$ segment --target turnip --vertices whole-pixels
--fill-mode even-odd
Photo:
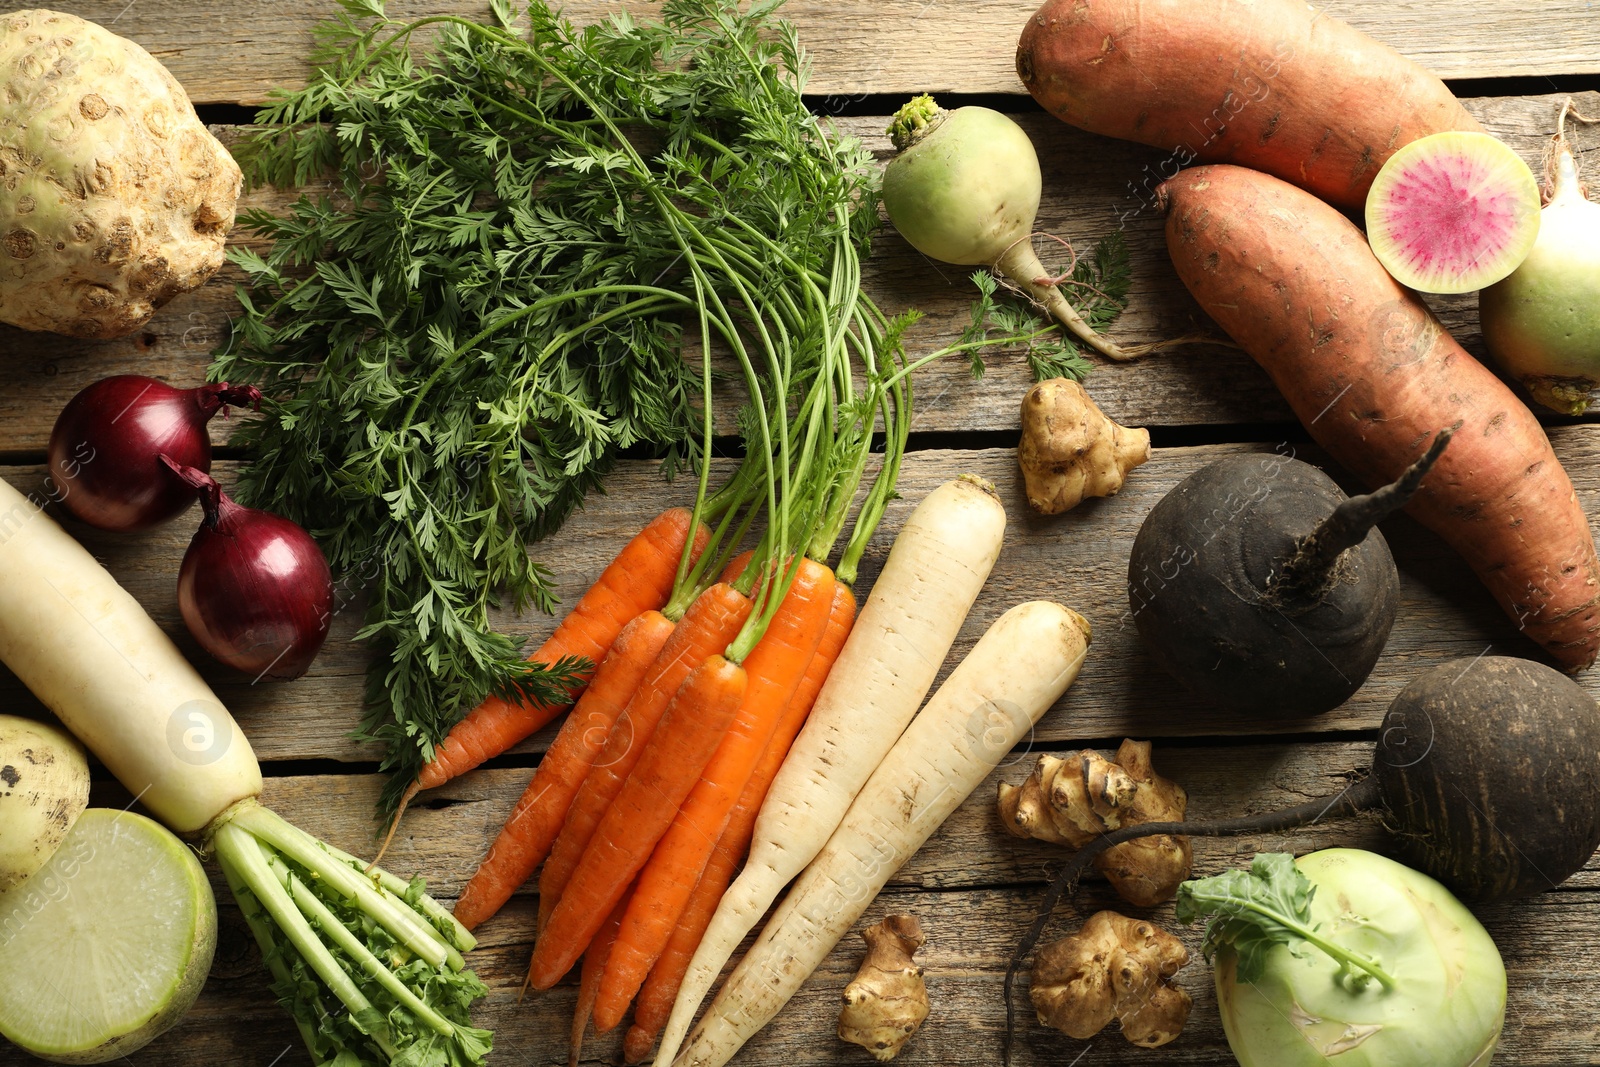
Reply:
[[[24,882],[49,860],[87,805],[90,787],[89,768],[80,744],[50,724],[0,714],[0,892]]]
[[[468,1007],[487,990],[461,959],[475,941],[417,886],[335,852],[260,804],[261,774],[249,743],[232,717],[162,630],[75,539],[6,482],[0,480],[0,659],[82,740],[143,805],[176,832],[193,834],[212,847],[273,975],[275,992],[292,1009],[314,1061],[480,1064],[489,1051],[491,1035],[468,1025]]]
[[[1399,604],[1399,575],[1377,524],[1407,504],[1451,439],[1449,430],[1438,433],[1431,448],[1393,484],[1370,495],[1347,499],[1331,478],[1313,466],[1283,455],[1237,455],[1212,463],[1179,483],[1148,515],[1135,540],[1128,569],[1131,612],[1142,639],[1156,660],[1191,692],[1215,704],[1265,714],[1310,716],[1342,704],[1365,681],[1387,641]]]
[[[1042,177],[1038,158],[1028,135],[1009,117],[985,107],[967,106],[949,112],[939,107],[930,95],[913,98],[894,117],[888,132],[898,153],[884,169],[882,200],[892,223],[915,249],[935,260],[959,265],[991,267],[1011,280],[1085,344],[1110,360],[1128,360],[1190,339],[1123,348],[1101,335],[1081,316],[1033,251],[1033,228],[1041,197]]]
[[[1505,279],[1481,291],[1479,299],[1480,319],[1486,345],[1493,359],[1540,404],[1565,414],[1582,415],[1590,405],[1589,394],[1600,385],[1600,205],[1590,200],[1580,180],[1564,124],[1572,103],[1564,103],[1547,156],[1548,189],[1538,240],[1522,264]]]
[[[1513,150],[1487,133],[1443,131],[1405,145],[1386,162],[1374,180],[1365,205],[1367,233],[1374,255],[1395,279],[1407,287],[1426,293],[1453,294],[1473,291],[1503,279],[1521,264],[1533,247],[1540,230],[1539,189],[1532,172]]]
[[[1357,849],[1328,849],[1293,860],[1283,854],[1257,855],[1249,871],[1236,870],[1180,886],[1176,915],[1181,923],[1209,919],[1203,952],[1213,962],[1218,1005],[1228,1042],[1241,1067],[1386,1067],[1483,1067],[1492,1056],[1504,1023],[1507,992],[1505,967],[1495,945],[1479,921],[1439,883],[1390,859]]]
[[[130,810],[94,809],[82,813],[61,847],[30,881],[0,895],[0,1034],[34,1054],[61,1063],[83,1064],[122,1059],[180,1021],[205,985],[216,942],[218,912],[208,879],[190,847],[151,820]]]
[[[1125,841],[1154,834],[1209,836],[1272,833],[1368,811],[1382,811],[1402,858],[1468,901],[1502,900],[1550,889],[1581,869],[1600,844],[1600,708],[1576,682],[1549,667],[1516,658],[1486,656],[1443,662],[1413,681],[1393,700],[1382,722],[1370,773],[1338,794],[1275,812],[1223,820],[1140,824],[1109,833],[1079,851],[1054,879],[1032,927],[1019,946],[1007,977],[1007,999],[1015,970],[1037,942],[1055,906],[1097,854]]]

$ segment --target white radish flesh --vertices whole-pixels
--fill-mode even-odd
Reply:
[[[14,887],[29,878],[50,859],[88,803],[90,783],[87,760],[79,743],[52,725],[12,716],[0,716],[0,891]]]
[[[248,740],[199,675],[143,609],[75,539],[8,483],[0,480],[0,660],[102,760],[113,774],[171,829],[181,833],[201,831],[234,802],[260,793],[261,774]]]
[[[856,795],[914,716],[1000,553],[1006,514],[991,485],[976,477],[963,476],[938,487],[922,501],[907,520],[804,726],[773,782],[755,825],[749,858],[739,878],[728,888],[691,962],[663,1034],[656,1067],[670,1063],[700,1003],[728,959],[787,884],[818,854],[846,813]]]
[[[1056,603],[1030,602],[1011,609],[997,621],[941,687],[870,778],[827,845],[792,888],[751,949],[726,981],[675,1063],[677,1067],[721,1067],[778,1012],[862,914],[895,871],[908,860],[1030,730],[1076,678],[1089,645],[1089,625],[1080,615]]]

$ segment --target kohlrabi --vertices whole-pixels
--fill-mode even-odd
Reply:
[[[960,265],[989,267],[1012,281],[1086,345],[1107,358],[1121,361],[1190,340],[1121,347],[1097,332],[1064,295],[1033,249],[1032,236],[1042,188],[1041,167],[1028,135],[1009,117],[984,107],[968,106],[947,112],[928,95],[912,99],[896,113],[888,132],[898,152],[885,169],[882,191],[884,205],[894,226],[915,249],[935,260]]]
[[[1500,955],[1485,929],[1443,886],[1424,875],[1371,852],[1331,848],[1295,860],[1284,854],[1257,855],[1250,868],[1182,884],[1177,897],[1179,921],[1209,920],[1203,948],[1214,969],[1219,1008],[1229,1045],[1242,1067],[1481,1067],[1490,1061],[1504,1023],[1507,979]]]

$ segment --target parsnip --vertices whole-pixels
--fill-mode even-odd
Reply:
[[[684,979],[663,1036],[655,1067],[671,1063],[697,1008],[727,960],[786,885],[820,852],[862,787],[912,720],[1000,552],[1006,518],[991,484],[966,474],[929,493],[908,518],[808,719],[772,785],[756,823],[750,854],[742,873],[725,894]]]
[[[1089,643],[1089,625],[1079,614],[1052,602],[1031,602],[1017,606],[998,619],[905,732],[858,795],[841,825],[785,898],[754,945],[727,980],[676,1061],[676,1067],[720,1067],[784,1005],[868,906],[888,879],[918,849],[1053,704],[1077,676]]]

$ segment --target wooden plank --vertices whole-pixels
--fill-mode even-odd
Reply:
[[[857,928],[896,910],[917,913],[930,934],[923,955],[934,1013],[897,1062],[992,1067],[998,1060],[1002,976],[1013,945],[1031,918],[1042,871],[1058,862],[1059,851],[1007,837],[992,813],[993,778],[973,795],[886,888]],[[1509,971],[1509,1016],[1498,1063],[1525,1065],[1600,1063],[1600,1036],[1589,1008],[1600,989],[1593,967],[1549,965],[1594,937],[1600,882],[1593,864],[1565,887],[1521,902],[1475,909],[1502,950]],[[221,935],[216,962],[201,999],[179,1027],[129,1058],[134,1067],[176,1067],[201,1062],[287,1067],[307,1063],[289,1021],[267,992],[257,951],[219,880]],[[1213,748],[1176,744],[1157,751],[1158,766],[1189,786],[1195,813],[1290,803],[1337,786],[1344,771],[1363,762],[1364,746],[1324,743]],[[1033,1025],[1023,1003],[1017,1064],[1063,1064],[1091,1049],[1094,1063],[1134,1066],[1231,1064],[1218,1019],[1210,978],[1199,958],[1199,931],[1175,925],[1170,905],[1144,912],[1128,908],[1097,882],[1060,910],[1050,937],[1066,934],[1095,909],[1114,907],[1152,918],[1184,939],[1195,959],[1177,978],[1195,1001],[1190,1023],[1177,1043],[1155,1052],[1136,1049],[1112,1032],[1078,1043]],[[520,895],[479,931],[481,946],[468,961],[491,988],[474,1019],[496,1031],[495,1063],[561,1063],[575,991],[570,983],[518,1003],[536,908],[535,897]],[[854,1064],[866,1058],[832,1038],[840,991],[861,961],[860,940],[854,933],[843,940],[790,1005],[747,1048],[738,1063]],[[471,796],[492,792],[504,807],[520,788],[510,772],[489,771],[441,791],[460,802],[449,809],[415,811],[391,856],[393,870],[436,875],[445,900],[488,839]],[[366,852],[359,828],[378,785],[373,776],[337,776],[268,780],[266,800],[292,821],[345,847]],[[1197,877],[1242,865],[1257,851],[1291,849],[1299,853],[1333,845],[1383,849],[1385,837],[1371,821],[1343,828],[1322,827],[1291,837],[1277,835],[1195,842]],[[619,1063],[619,1033],[590,1039],[585,1063]],[[1000,772],[1015,780],[1021,768]]]
[[[1517,633],[1468,570],[1440,541],[1403,516],[1383,526],[1402,572],[1401,613],[1384,656],[1365,685],[1346,705],[1309,721],[1253,717],[1199,704],[1178,689],[1145,654],[1128,613],[1126,561],[1139,525],[1152,506],[1183,477],[1224,454],[1274,448],[1272,444],[1164,449],[1134,474],[1118,498],[1087,503],[1059,519],[1033,516],[1024,501],[1013,450],[923,451],[906,457],[899,492],[865,557],[857,598],[864,598],[905,516],[928,491],[961,471],[972,471],[996,483],[1011,519],[1005,548],[986,589],[957,638],[947,671],[1001,613],[1021,600],[1057,599],[1087,615],[1095,638],[1081,678],[1038,730],[1039,741],[1140,736],[1254,735],[1367,729],[1376,725],[1389,701],[1420,671],[1447,658],[1491,653],[1538,657],[1541,653]],[[377,753],[348,739],[360,707],[362,650],[351,643],[357,608],[342,612],[326,650],[305,678],[294,682],[255,685],[213,666],[202,666],[265,760],[319,758],[372,761]],[[553,570],[563,602],[571,604],[627,539],[665,505],[689,499],[689,486],[664,487],[653,464],[622,464],[608,488],[537,551]],[[173,600],[177,569],[193,520],[189,518],[160,531],[127,539],[84,533],[85,541],[200,663],[205,663],[183,633]],[[1592,514],[1600,507],[1600,427],[1580,426],[1553,430],[1555,450],[1575,480],[1581,500]],[[554,619],[501,617],[500,626],[538,642],[554,627]],[[0,674],[0,706],[38,708],[12,677]],[[27,491],[41,483],[38,468],[10,468],[0,473]],[[1590,691],[1600,695],[1600,671],[1580,676]],[[540,751],[548,739],[549,730],[516,751]],[[221,481],[230,482],[231,464],[219,465]]]
[[[1047,182],[1038,229],[1068,237],[1082,250],[1120,226],[1126,235],[1133,264],[1131,307],[1111,333],[1119,340],[1135,343],[1182,335],[1206,320],[1169,267],[1160,218],[1145,203],[1164,159],[1159,152],[1074,131],[1044,114],[1017,116],[1039,147]],[[15,457],[43,453],[57,412],[78,389],[110,373],[143,373],[181,384],[201,382],[210,352],[226,339],[228,319],[238,311],[232,288],[241,276],[231,268],[200,290],[175,300],[140,331],[120,340],[96,343],[0,328],[0,446],[0,452]],[[1129,425],[1171,426],[1292,421],[1293,416],[1264,373],[1246,356],[1231,349],[1194,345],[1126,365],[1099,361],[1089,386],[1108,414]],[[907,340],[913,356],[953,343],[968,319],[973,294],[969,270],[927,261],[888,227],[876,243],[865,275],[868,293],[892,314],[914,306],[926,314]],[[1016,430],[1017,405],[1030,380],[1024,360],[1014,354],[988,357],[989,373],[981,383],[972,383],[963,360],[934,364],[918,375],[915,429],[924,432]],[[1468,108],[1536,165],[1563,95],[1472,99]],[[1437,299],[1442,318],[1468,348],[1483,356],[1474,296]],[[884,159],[889,153],[883,117],[843,120],[846,131],[862,137]],[[1600,166],[1600,126],[1572,130],[1586,171]],[[245,204],[282,213],[294,196],[269,190],[250,194]],[[1600,92],[1579,97],[1588,113],[1600,113]],[[735,403],[723,404],[723,431],[732,432]],[[213,423],[215,439],[225,440],[229,423]],[[236,242],[253,243],[241,232]]]
[[[1013,65],[1017,36],[1038,5],[1034,0],[790,0],[784,11],[814,59],[809,92],[843,101],[866,94],[919,92],[1022,93]],[[197,6],[178,0],[70,0],[60,8],[101,23],[143,45],[166,64],[196,102],[258,103],[272,86],[295,87],[304,83],[312,26],[334,12],[327,0],[277,0],[269,5],[239,0]],[[1334,13],[1448,78],[1600,73],[1600,29],[1586,0],[1545,0],[1534,6],[1507,0],[1479,0],[1466,20],[1452,0],[1355,0],[1326,6]],[[476,0],[395,0],[388,5],[392,17],[408,19],[444,12],[482,18],[488,8]],[[619,9],[648,14],[659,5],[611,0],[571,0],[560,7],[576,22],[596,21]]]

